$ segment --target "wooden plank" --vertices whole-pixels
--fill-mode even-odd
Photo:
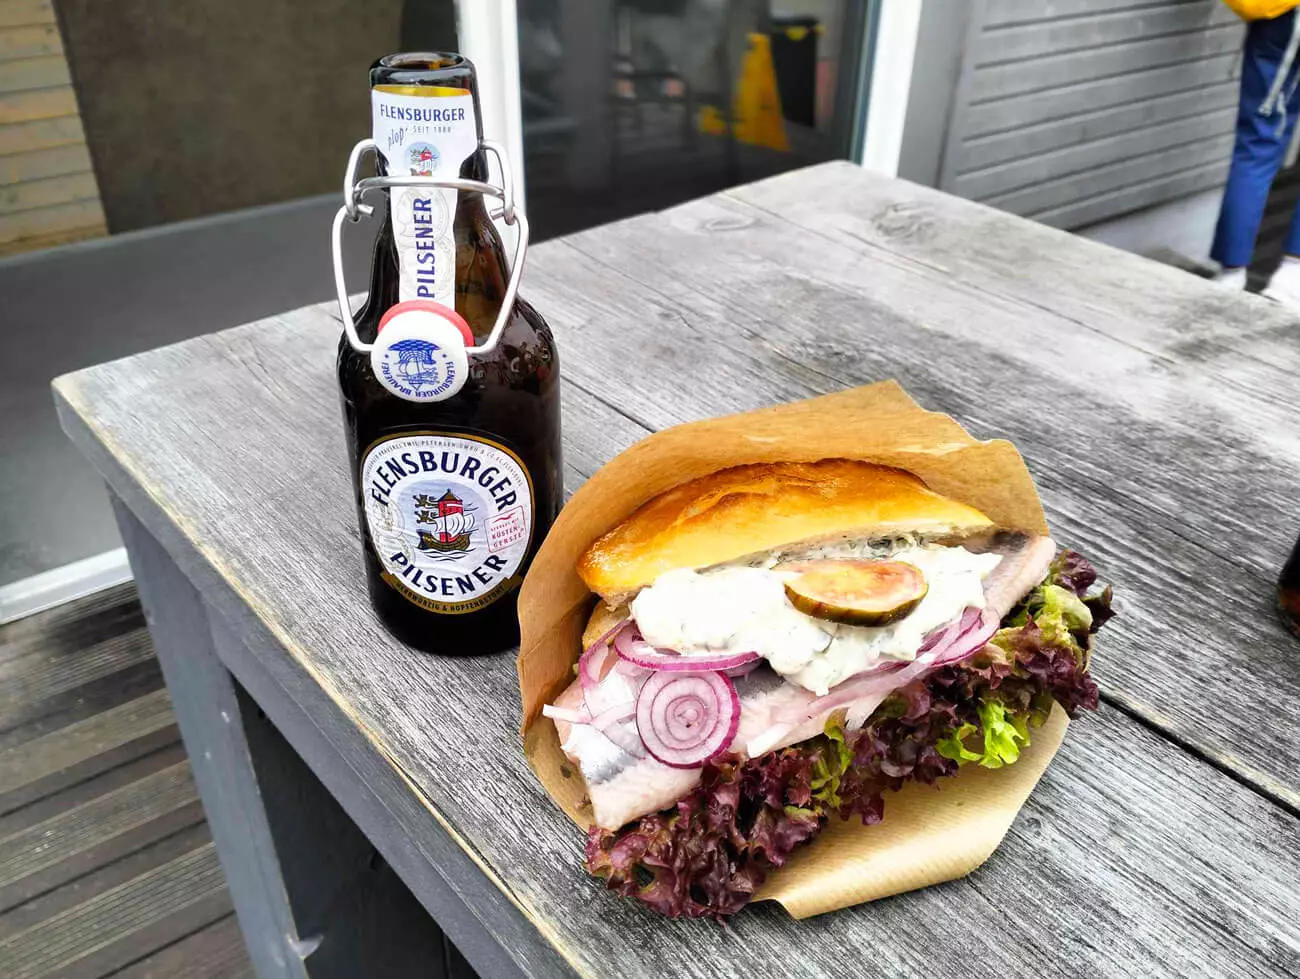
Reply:
[[[166,690],[158,690],[127,703],[0,753],[0,796],[82,763],[107,750],[128,744],[138,738],[164,730],[175,723]]]
[[[68,204],[27,210],[13,214],[0,214],[0,242],[11,243],[30,238],[42,239],[84,230],[96,234],[101,233],[105,227],[103,207],[98,197]]]
[[[0,943],[0,962],[5,963],[7,979],[34,979],[57,972],[61,975],[84,974],[87,961],[93,957],[92,974],[102,975],[115,967],[105,954],[122,940],[137,940],[158,923],[169,924],[168,919],[192,909],[201,910],[207,919],[196,926],[201,927],[230,913],[228,902],[221,908],[225,887],[214,847],[209,843],[12,936]],[[143,943],[136,945],[137,952],[150,950]]]
[[[963,138],[969,139],[1102,110],[1126,106],[1173,93],[1199,89],[1233,81],[1237,54],[1225,53],[1216,56],[1160,67],[1149,66],[1136,73],[1100,78],[1067,87],[1047,88],[996,101],[970,105],[967,109]]]
[[[1173,146],[1128,159],[1121,159],[1080,172],[1063,175],[1035,185],[990,196],[983,202],[1018,215],[1032,215],[1077,204],[1083,200],[1145,182],[1166,179],[1194,169],[1227,165],[1231,156],[1234,135],[1227,133]]]
[[[1169,37],[1142,39],[1101,49],[1073,52],[1044,58],[1036,62],[1034,72],[1027,72],[1017,63],[998,65],[976,69],[969,98],[976,103],[1005,99],[1041,88],[1067,88],[1072,85],[1090,83],[1099,78],[1136,75],[1156,67],[1191,62],[1216,56],[1235,54],[1241,44],[1240,25],[1228,24],[1201,31]]]
[[[146,957],[113,974],[115,979],[254,979],[254,972],[246,954],[236,918],[229,915],[165,948]]]
[[[63,55],[63,48],[57,26],[52,23],[38,24],[23,26],[0,26],[0,61],[56,55]]]
[[[1159,203],[1178,199],[1209,189],[1224,186],[1230,161],[1225,160],[1172,174],[1163,174],[1156,178],[1094,196],[1080,199],[1058,207],[1028,215],[1036,221],[1052,227],[1075,229],[1119,215],[1134,212]]]
[[[74,113],[58,117],[5,124],[0,124],[0,155],[11,155],[73,144],[86,144],[80,116]]]
[[[136,597],[134,583],[126,582],[4,625],[0,627],[0,662],[39,649],[58,647],[63,653],[74,655],[88,643],[143,625],[144,617]]]
[[[117,491],[129,490],[129,473],[150,474],[131,502],[162,509],[156,523],[174,549],[195,541],[185,567],[212,601],[239,601],[248,635],[247,654],[274,671],[275,683],[254,693],[278,727],[286,695],[308,707],[324,735],[342,744],[376,743],[428,803],[432,823],[454,826],[464,845],[537,926],[537,945],[514,942],[513,955],[557,947],[578,974],[715,976],[759,973],[778,960],[789,976],[836,975],[860,968],[866,947],[879,974],[1282,974],[1300,944],[1287,884],[1300,857],[1287,841],[1297,821],[1266,800],[1110,709],[1079,724],[995,861],[969,879],[807,922],[793,922],[777,908],[751,908],[725,932],[704,922],[663,922],[605,894],[578,869],[581,837],[543,795],[518,751],[516,683],[511,655],[462,661],[421,656],[389,639],[375,623],[349,553],[355,531],[345,467],[321,463],[337,440],[332,373],[338,326],[325,311],[309,311],[167,348],[59,380],[56,390],[94,421],[94,435],[65,413],[65,422],[84,449],[107,443],[124,468],[105,473]],[[692,304],[629,278],[648,258],[629,249],[613,267],[564,243],[541,245],[530,260],[528,293],[547,311],[562,346],[569,384],[589,390],[583,411],[566,416],[566,440],[592,444],[621,417],[660,421],[736,409],[842,385],[826,365],[902,353],[923,328],[880,311],[896,297],[888,259],[874,323],[861,321],[872,306],[836,284],[814,283],[803,265],[824,260],[868,290],[877,276],[861,255],[796,233],[799,267],[774,257],[786,240],[756,214],[714,213],[689,254],[680,252],[666,273]],[[915,352],[910,375],[941,367],[946,373],[917,392],[932,397],[957,370],[965,418],[982,418],[991,388],[982,375],[991,359],[958,344],[950,358],[929,347]],[[982,890],[1042,881],[1043,894],[990,930]],[[690,215],[670,214],[614,227],[620,239],[665,236],[667,248],[682,248],[672,223]],[[383,853],[426,847],[429,832],[417,822],[371,838]],[[767,275],[764,313],[737,302],[726,282],[752,262],[745,288]],[[286,553],[275,542],[311,510],[318,531]],[[453,764],[468,737],[493,764],[489,772]],[[310,465],[316,491],[308,501],[292,489],[292,473]],[[909,302],[929,305],[930,278],[911,275]],[[829,319],[862,334],[852,344],[819,328]],[[705,279],[713,283],[713,312],[697,312]],[[1058,954],[1063,930],[1079,938],[1066,961]],[[314,573],[306,590],[291,568],[307,563]],[[963,327],[988,332],[987,321],[974,322],[968,300]],[[185,439],[194,430],[223,431],[220,439]],[[779,279],[790,289],[784,302],[770,306]],[[1131,656],[1131,644],[1109,637],[1109,648]],[[1000,324],[1006,302],[984,306]],[[1206,919],[1229,923],[1208,934]],[[270,496],[276,507],[245,505]]]
[[[84,172],[43,179],[38,179],[0,186],[0,216],[9,215],[37,208],[46,208],[88,200],[98,201],[98,192],[93,172]]]
[[[174,833],[146,844],[115,861],[87,873],[0,914],[0,944],[44,921],[63,913],[209,843],[211,839],[207,826],[201,821]]]
[[[71,78],[67,60],[61,54],[41,57],[27,58],[0,62],[0,93],[23,91],[60,86],[71,85]]]
[[[175,829],[190,825],[202,818],[201,809],[195,805],[198,797],[187,763],[179,763],[77,806],[34,826],[0,839],[0,907],[10,907],[65,881],[68,877],[53,883],[48,875],[43,876],[38,887],[27,879],[88,852],[103,851],[111,841],[183,810],[185,818]],[[79,870],[89,869],[82,860],[78,865]]]
[[[1019,24],[1031,24],[1055,20],[1095,17],[1111,13],[1132,13],[1143,8],[1152,7],[1166,7],[1176,4],[1196,7],[1219,6],[1218,0],[1038,0],[1030,6],[1020,0],[987,0],[986,24],[991,28]]]
[[[151,658],[42,700],[30,701],[14,699],[0,705],[0,752],[22,745],[162,688],[161,672],[156,662]]]
[[[43,178],[80,173],[90,173],[92,169],[88,148],[84,142],[39,150],[0,156],[0,179],[9,184]]]
[[[56,23],[52,0],[0,0],[0,27],[12,27],[36,25],[52,25]]]
[[[1047,153],[1121,134],[1123,139],[1134,138],[1140,140],[1148,127],[1216,112],[1238,104],[1238,87],[1236,81],[1225,81],[1188,92],[1180,92],[1061,119],[1052,119],[1036,125],[963,141],[957,150],[960,158],[956,168],[958,176],[1040,153]]]
[[[1043,154],[1032,154],[1025,148],[1015,159],[958,176],[952,184],[952,192],[972,200],[986,200],[997,196],[1030,189],[1056,179],[1074,176],[1106,166],[1128,164],[1148,154],[1173,147],[1184,147],[1201,140],[1227,136],[1233,133],[1237,110],[1235,104],[1211,112],[1204,112],[1185,118],[1150,125],[1138,131],[1128,131],[1102,139],[1083,141]]]
[[[307,974],[296,944],[311,935],[298,932],[250,752],[234,680],[217,655],[218,636],[196,589],[177,572],[165,554],[142,534],[136,521],[114,500],[114,510],[130,560],[184,738],[191,751],[191,764],[215,841],[220,846],[234,904],[247,935],[249,953],[263,979],[306,979]]]
[[[1178,3],[1103,12],[1061,20],[1047,20],[1015,26],[988,26],[983,33],[980,46],[976,54],[978,64],[985,65],[1018,62],[1080,50],[1105,47],[1141,39],[1189,33],[1219,25],[1230,24],[1242,31],[1240,21],[1217,0],[1210,1],[1196,3]]]
[[[74,115],[79,112],[72,86],[66,86],[23,92],[0,94],[0,125]]]
[[[178,740],[170,745],[128,761],[107,771],[99,773],[15,811],[0,817],[0,838],[13,835],[109,792],[119,789],[147,776],[186,760],[183,746]]]
[[[7,692],[15,698],[30,702],[44,700],[153,658],[153,651],[147,630],[141,627],[90,645],[75,656],[51,656],[44,650],[0,662],[0,682],[5,683]]]

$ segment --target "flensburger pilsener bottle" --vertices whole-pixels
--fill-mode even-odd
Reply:
[[[486,347],[507,296],[510,272],[501,240],[480,192],[423,185],[390,188],[388,212],[375,246],[369,296],[354,321],[364,352],[345,335],[339,346],[338,371],[371,602],[392,634],[421,650],[448,655],[477,655],[505,650],[518,642],[516,603],[521,578],[555,517],[562,500],[558,360],[550,328],[529,304],[516,298],[493,345]],[[370,70],[373,130],[381,175],[487,180],[474,66],[456,54],[414,53],[382,57]]]

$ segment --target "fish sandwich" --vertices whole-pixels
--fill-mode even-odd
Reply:
[[[670,915],[725,917],[745,905],[768,873],[835,816],[873,822],[883,817],[883,794],[911,779],[930,782],[974,761],[989,768],[1011,763],[1056,702],[1072,713],[1096,706],[1097,690],[1088,674],[1092,635],[1109,614],[1109,594],[1085,560],[1045,537],[999,528],[978,509],[933,491],[912,473],[851,459],[735,466],[683,484],[655,498],[590,546],[579,562],[578,573],[599,599],[586,630],[573,684],[542,711],[555,722],[563,751],[584,778],[594,823],[587,844],[587,866],[615,889]]]

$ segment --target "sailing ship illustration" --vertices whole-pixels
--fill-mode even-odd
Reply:
[[[435,501],[427,496],[419,501],[420,505],[428,504],[428,508],[420,512],[419,523],[428,525],[428,529],[419,529],[419,547],[421,551],[441,553],[464,552],[469,550],[474,522],[472,515],[465,512],[463,501],[448,490]]]

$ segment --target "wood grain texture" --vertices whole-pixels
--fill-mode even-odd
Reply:
[[[142,737],[163,731],[175,724],[166,690],[156,690],[132,701],[9,749],[0,754],[0,795],[72,768],[112,749],[124,746]]]
[[[190,931],[228,915],[230,907],[215,849],[209,842],[127,882],[45,920],[0,942],[0,963],[8,979],[34,979],[56,973],[60,975],[98,975],[137,958],[122,941],[140,941],[136,948],[149,946],[143,934],[169,924],[168,919],[197,915],[200,919]]]
[[[349,724],[322,723],[325,737],[382,749],[441,826],[449,827],[536,927],[536,947],[558,949],[572,971],[584,975],[754,976],[781,964],[782,975],[1293,975],[1300,955],[1291,882],[1300,872],[1296,817],[1110,707],[1078,724],[1001,849],[985,867],[961,881],[796,924],[777,907],[750,908],[725,931],[701,922],[666,922],[610,896],[579,870],[581,839],[528,773],[517,742],[517,684],[510,655],[466,661],[427,658],[392,641],[377,623],[364,594],[332,371],[338,324],[326,308],[305,310],[71,375],[55,384],[69,431],[189,564],[215,572],[267,639],[251,647],[290,698],[314,704],[322,689]],[[1191,689],[1227,672],[1218,661],[1176,670],[1162,658],[1199,647],[1206,626],[1218,629],[1236,681],[1251,672],[1249,643],[1263,640],[1261,671],[1282,688],[1250,692],[1287,717],[1281,638],[1268,632],[1261,566],[1282,543],[1253,536],[1244,552],[1224,547],[1219,517],[1190,532],[1167,484],[1128,472],[1135,451],[1163,466],[1196,466],[1197,451],[1237,451],[1223,428],[1200,431],[1207,409],[1181,386],[1193,383],[1139,346],[1188,336],[1166,307],[1237,304],[1237,327],[1267,311],[1133,263],[1112,282],[1093,251],[1081,263],[1069,240],[979,208],[958,219],[1004,222],[944,254],[946,211],[918,189],[829,166],[536,248],[526,292],[547,314],[565,352],[565,445],[572,474],[582,475],[650,428],[896,375],[928,406],[950,410],[981,435],[1010,434],[1025,450],[1062,537],[1092,553],[1122,588],[1123,614],[1097,656],[1108,690],[1125,679],[1133,705],[1158,681],[1156,703],[1222,695]],[[998,279],[980,265],[999,250],[1042,251],[1041,232],[1073,277],[1063,290],[1114,301],[1145,274],[1161,288],[1126,305],[1164,310],[1126,340],[1079,322],[1100,314],[1076,310],[1072,320],[1043,307],[1043,282],[1016,270],[1053,255],[1020,255]],[[1202,622],[1167,619],[1166,603],[1186,596],[1207,570],[1227,613]],[[1259,747],[1259,755],[1296,749],[1223,723],[1193,740],[1225,754]],[[1244,428],[1284,409],[1235,394],[1247,414],[1232,425]],[[1186,421],[1170,435],[1151,399],[1176,397]],[[382,852],[424,844],[414,835],[371,837]],[[1127,389],[1145,369],[1157,385],[1150,393]],[[1269,494],[1263,505],[1276,523],[1284,498]],[[545,962],[516,941],[516,962]],[[791,225],[793,218],[827,224],[816,231]],[[463,765],[467,748],[489,763]],[[1004,916],[1005,894],[1024,899]],[[1257,367],[1279,391],[1282,377]]]

